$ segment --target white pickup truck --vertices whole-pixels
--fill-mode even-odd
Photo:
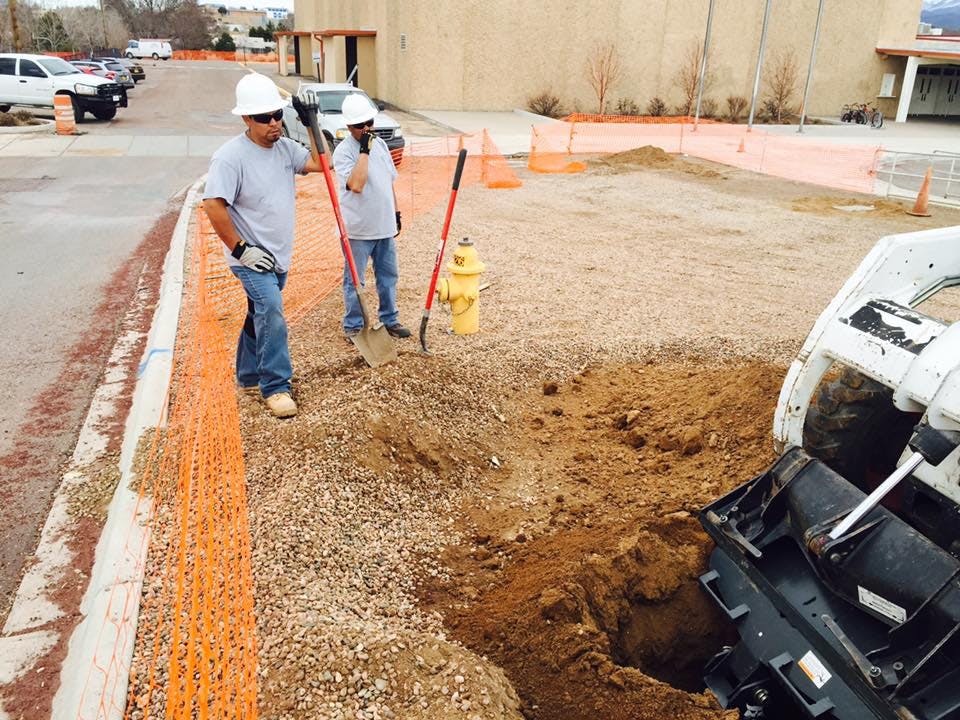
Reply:
[[[82,121],[85,113],[89,112],[99,120],[110,120],[115,116],[118,107],[127,107],[127,95],[122,85],[103,77],[84,73],[78,68],[57,57],[14,53],[0,53],[0,111],[6,112],[14,105],[20,106],[54,108],[54,95],[66,95],[70,98],[76,122]]]

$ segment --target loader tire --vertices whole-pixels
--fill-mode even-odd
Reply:
[[[912,429],[919,419],[919,414],[902,412],[893,405],[891,389],[851,368],[844,368],[838,378],[822,383],[806,415],[804,429],[804,448],[811,455],[823,461],[832,469],[863,490],[868,491],[896,468],[896,464],[911,435]]]

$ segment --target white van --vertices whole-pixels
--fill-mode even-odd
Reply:
[[[168,60],[172,55],[172,49],[170,43],[166,41],[158,40],[141,39],[139,40],[129,40],[125,54],[128,59],[152,57],[154,60],[161,59]]]

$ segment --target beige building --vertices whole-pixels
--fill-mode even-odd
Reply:
[[[547,90],[557,95],[567,108],[596,113],[598,101],[588,82],[585,67],[596,47],[612,42],[622,63],[622,74],[609,93],[608,111],[623,97],[644,108],[652,97],[662,97],[672,109],[683,100],[677,77],[704,36],[710,0],[582,0],[566,2],[535,0],[389,0],[295,0],[296,33],[283,40],[297,57],[296,65],[281,71],[322,77],[327,82],[343,82],[355,67],[358,84],[371,95],[407,109],[504,110],[524,107],[530,97]],[[811,115],[837,116],[843,103],[874,102],[887,116],[911,114],[918,68],[927,64],[944,68],[960,61],[960,43],[933,51],[916,37],[922,0],[826,0],[808,110]],[[705,95],[724,107],[727,96],[751,97],[765,5],[764,0],[716,0],[709,54],[710,83]],[[797,75],[793,105],[799,107],[817,18],[818,0],[773,0],[764,65],[765,77],[781,56],[793,56]],[[935,104],[921,107],[925,114],[934,114]],[[769,91],[765,78],[760,97]]]

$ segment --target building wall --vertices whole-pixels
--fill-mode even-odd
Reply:
[[[619,98],[629,98],[644,108],[652,97],[661,96],[672,109],[682,101],[676,75],[704,36],[709,0],[486,0],[482,3],[427,0],[395,0],[385,3],[374,0],[294,0],[297,30],[344,29],[376,29],[376,96],[402,107],[427,109],[506,110],[524,106],[529,97],[546,90],[557,94],[568,108],[597,112],[597,101],[586,79],[586,61],[597,44],[614,42],[622,62],[622,76],[611,89],[609,111]],[[835,115],[846,102],[874,102],[884,72],[898,72],[897,94],[904,66],[902,59],[880,57],[874,50],[878,44],[906,44],[914,39],[922,0],[826,0],[809,113]],[[716,2],[709,62],[713,80],[705,93],[723,108],[727,96],[740,95],[749,99],[752,90],[764,8],[764,0],[720,0]],[[817,11],[817,0],[778,0],[773,3],[765,62],[768,70],[780,55],[792,53],[797,73],[795,106],[801,99]],[[406,34],[407,50],[400,51],[400,33]],[[892,111],[895,100],[880,104],[886,113]],[[361,65],[363,85],[371,78]]]

